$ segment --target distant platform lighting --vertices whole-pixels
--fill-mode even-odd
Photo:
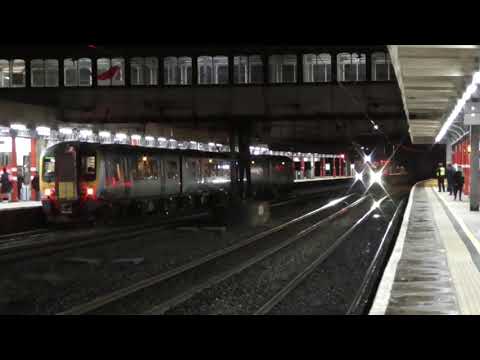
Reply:
[[[108,131],[100,131],[99,133],[99,137],[105,138],[109,138],[111,135],[112,134]]]
[[[211,142],[209,142],[208,145],[209,146],[213,147],[214,145],[215,147],[215,143]]]
[[[121,140],[125,140],[127,137],[128,136],[124,133],[117,133],[115,136],[116,139]]]
[[[81,129],[80,131],[80,135],[84,137],[86,137],[91,136],[93,132],[91,131],[93,130],[87,129]]]
[[[71,135],[73,131],[72,128],[67,127],[63,127],[59,129],[59,132],[64,135]]]
[[[43,126],[38,126],[36,129],[37,134],[41,136],[49,136],[51,131],[49,127]]]
[[[380,127],[376,124],[374,124],[373,128],[376,130],[380,129],[378,128]]]
[[[369,155],[365,155],[364,158],[364,163],[372,162],[371,161],[371,154]]]
[[[167,139],[163,137],[159,137],[158,140],[158,141],[162,142],[167,141]]]
[[[218,147],[222,147],[223,145],[219,143],[217,143],[216,146]]]
[[[344,154],[340,154],[340,158],[344,159],[345,157],[345,155]]]
[[[13,123],[15,124],[11,124],[10,128],[14,130],[20,131],[24,131],[28,129],[27,128],[24,124]]]
[[[141,140],[141,135],[136,134],[132,134],[134,135],[131,135],[131,139],[134,140]]]
[[[145,140],[148,141],[154,141],[154,137],[152,136],[145,136]]]

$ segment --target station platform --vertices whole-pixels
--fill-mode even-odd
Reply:
[[[382,277],[369,314],[374,315],[469,315],[480,314],[480,212],[470,212],[468,196],[462,196],[462,201],[456,200],[446,192],[439,193],[435,179],[418,183],[412,188],[396,243]]]
[[[0,202],[0,212],[7,211],[22,209],[30,208],[41,207],[42,205],[41,201],[19,201],[17,202]]]

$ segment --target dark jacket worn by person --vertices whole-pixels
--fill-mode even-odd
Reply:
[[[453,176],[453,185],[459,189],[460,189],[463,187],[464,183],[464,177],[461,171],[456,171]]]
[[[1,193],[6,194],[4,193],[9,193],[11,190],[11,182],[10,182],[8,173],[4,172],[1,176],[0,180],[1,188]]]

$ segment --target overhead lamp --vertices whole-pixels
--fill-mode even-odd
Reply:
[[[371,162],[371,154],[369,155],[365,155],[364,157],[364,161],[365,163],[370,162]]]
[[[380,127],[376,124],[374,124],[373,128],[376,130],[380,129],[378,128]]]
[[[216,145],[214,144],[216,143],[210,142],[209,141],[208,146],[212,146],[212,147]]]
[[[217,143],[216,146],[218,147],[222,147],[223,145],[219,143]]]
[[[134,140],[141,140],[141,135],[136,134],[132,134],[134,135],[131,135],[131,139]]]
[[[73,131],[72,128],[66,127],[61,127],[63,128],[59,128],[59,132],[64,135],[71,135]]]
[[[36,129],[37,134],[41,136],[49,136],[51,131],[52,130],[48,127],[44,126],[38,126]]]
[[[24,131],[28,129],[27,128],[24,124],[14,123],[15,124],[11,124],[10,128],[14,130],[20,131]]]
[[[108,131],[100,131],[99,133],[99,137],[105,138],[109,138],[111,135],[112,134]]]
[[[80,131],[80,135],[84,137],[86,137],[91,136],[93,132],[91,131],[93,130],[87,129],[81,129]]]

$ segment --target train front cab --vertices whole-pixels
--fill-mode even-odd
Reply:
[[[97,197],[97,173],[99,157],[95,147],[81,146],[77,143],[61,143],[53,146],[47,149],[42,157],[41,165],[40,189],[42,196],[42,204],[43,210],[49,222],[57,223],[70,222],[74,219],[88,219],[91,214],[98,208],[99,204]]]

